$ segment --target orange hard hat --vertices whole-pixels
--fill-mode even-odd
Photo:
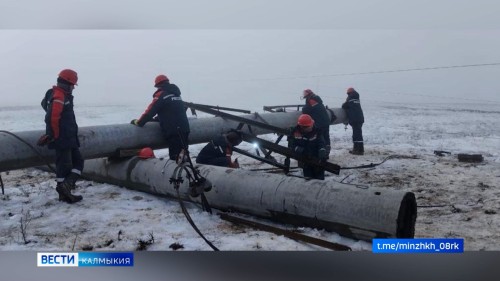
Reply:
[[[347,89],[347,93],[350,93],[355,91],[354,88],[350,87]]]
[[[155,81],[155,87],[162,82],[167,81],[169,81],[168,77],[165,75],[161,74],[156,77],[154,83]]]
[[[314,121],[311,117],[310,115],[306,114],[301,114],[298,119],[297,125],[305,127],[310,127],[314,125]]]
[[[314,94],[312,90],[310,89],[305,89],[303,92],[303,97],[306,97],[310,95]]]
[[[138,155],[138,157],[143,159],[154,158],[155,156],[152,149],[150,147],[146,147],[142,149],[141,149]]]
[[[68,69],[64,69],[59,73],[58,77],[68,82],[73,85],[77,85],[78,78],[77,74],[74,70]]]

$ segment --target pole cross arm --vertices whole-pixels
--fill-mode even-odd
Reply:
[[[187,107],[217,116],[249,125],[269,130],[279,134],[287,134],[290,132],[286,129],[267,124],[266,123],[248,119],[243,117],[234,115],[216,110],[211,107],[204,105],[197,104],[188,102],[183,102]]]

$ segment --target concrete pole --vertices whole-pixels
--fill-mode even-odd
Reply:
[[[90,159],[110,156],[118,149],[140,148],[149,146],[155,149],[166,148],[167,146],[160,132],[159,123],[155,122],[149,122],[142,128],[127,124],[81,127],[79,131],[80,149],[84,159]],[[37,147],[36,143],[39,137],[44,134],[44,130],[13,132],[18,136],[35,147],[40,152],[41,157],[25,144],[10,135],[0,132],[0,172],[4,171],[43,165],[48,161],[52,164],[55,160],[54,151],[50,151],[45,147]],[[239,123],[218,117],[211,117],[190,119],[190,129],[189,144],[206,143],[221,133],[237,127]],[[274,126],[284,128],[291,127],[295,125],[300,112],[291,112],[283,113],[276,113],[248,114],[239,116],[253,120],[267,123]],[[339,124],[346,120],[345,112],[339,108],[333,110],[337,118],[332,124]],[[258,135],[272,133],[271,131],[254,127],[251,132]],[[242,130],[249,133],[247,125]]]
[[[409,192],[378,188],[361,188],[328,180],[306,180],[294,177],[235,169],[204,165],[198,165],[201,174],[213,184],[212,190],[205,193],[211,206],[221,210],[231,210],[298,226],[307,226],[326,229],[354,239],[370,240],[375,237],[390,237],[413,238],[417,212],[415,196]],[[176,198],[175,188],[168,182],[177,165],[173,161],[165,159],[153,159],[143,160],[136,157],[118,162],[110,162],[106,159],[87,160],[82,176],[88,179],[117,185],[153,194]],[[187,195],[188,183],[186,179],[179,189],[183,199],[196,202],[200,201],[199,197],[193,199]]]

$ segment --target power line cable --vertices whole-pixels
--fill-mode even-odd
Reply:
[[[475,99],[459,97],[450,96],[446,96],[441,94],[437,95],[431,95],[411,93],[391,90],[382,90],[369,88],[371,93],[378,93],[384,95],[388,95],[392,96],[396,95],[400,96],[419,97],[434,99],[453,100],[457,100],[470,101],[476,103],[500,103],[500,100],[495,100]],[[323,99],[331,100],[332,99],[338,100],[340,98],[325,96]],[[364,98],[365,101],[383,101],[379,99],[375,100],[369,99]],[[389,102],[395,102],[394,98],[393,100]]]
[[[226,80],[229,81],[267,81],[278,80],[301,79],[312,78],[331,77],[342,76],[365,75],[375,74],[394,73],[401,72],[420,71],[435,70],[444,69],[463,68],[474,67],[495,66],[499,66],[500,62],[495,62],[493,63],[473,64],[461,65],[445,66],[429,67],[413,68],[390,70],[386,70],[363,72],[342,73],[332,74],[311,75],[305,76],[284,77],[266,78],[240,79],[230,80]]]

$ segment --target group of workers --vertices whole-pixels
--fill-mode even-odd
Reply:
[[[84,161],[79,151],[78,128],[73,108],[73,91],[78,81],[77,73],[70,69],[64,69],[58,75],[57,84],[47,91],[41,103],[45,111],[46,134],[40,137],[38,145],[42,146],[47,145],[49,149],[55,150],[56,158],[56,189],[60,200],[71,204],[82,200],[82,196],[72,194],[71,190],[75,188],[75,183],[79,178],[83,169]],[[153,100],[139,119],[134,119],[129,123],[141,127],[151,121],[159,122],[162,134],[169,148],[169,158],[179,164],[186,161],[189,156],[188,145],[190,129],[185,107],[181,97],[181,91],[176,85],[171,83],[166,75],[161,74],[155,78],[154,85],[157,89],[153,95]],[[305,104],[297,121],[297,125],[291,129],[288,138],[289,146],[294,152],[307,157],[317,158],[324,162],[329,156],[331,147],[329,130],[330,118],[321,98],[308,88],[302,92]],[[196,159],[196,163],[235,168],[239,168],[239,162],[231,159],[233,148],[242,142],[242,135],[234,129],[222,135],[215,137],[201,150]],[[353,131],[353,148],[350,153],[356,155],[364,155],[364,150],[362,132],[362,126],[364,119],[358,93],[350,87],[347,91],[347,101],[341,106],[347,113],[348,121]],[[302,164],[304,177],[324,180],[324,168]]]

